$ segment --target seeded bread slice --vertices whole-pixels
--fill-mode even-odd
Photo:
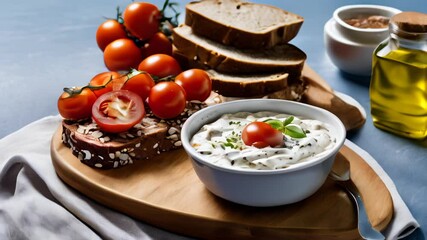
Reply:
[[[195,34],[205,37],[225,45],[230,45],[239,48],[270,48],[278,44],[287,43],[296,36],[304,20],[301,16],[273,6],[239,1],[240,0],[205,0],[192,2],[186,5],[186,9],[185,24],[192,27]]]
[[[286,44],[278,45],[270,49],[265,50],[253,49],[240,49],[230,46],[226,46],[211,40],[195,35],[189,26],[185,25],[181,25],[178,27],[174,28],[173,35],[174,46],[184,55],[189,59],[196,61],[210,69],[223,73],[237,74],[270,73],[284,72],[288,73],[290,79],[296,79],[300,77],[303,66],[306,59],[306,55],[303,51],[291,44]]]
[[[117,134],[106,133],[99,128],[96,123],[91,120],[82,121],[78,122],[63,120],[62,125],[62,141],[64,145],[70,148],[73,154],[83,163],[91,167],[101,169],[109,169],[118,168],[132,163],[139,160],[150,159],[164,152],[173,150],[181,147],[180,135],[180,131],[183,124],[193,113],[211,104],[215,104],[222,101],[217,94],[212,94],[209,103],[189,102],[184,112],[179,116],[173,119],[163,120],[156,117],[147,109],[147,114],[140,123],[136,125],[128,131]]]

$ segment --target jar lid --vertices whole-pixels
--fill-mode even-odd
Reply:
[[[393,16],[390,21],[390,28],[391,32],[401,37],[408,39],[412,39],[414,40],[419,39],[419,40],[427,38],[427,14],[418,12],[402,12]]]
[[[401,30],[409,32],[418,33],[426,33],[427,31],[427,14],[423,13],[415,12],[402,12],[400,13],[395,15],[391,18],[391,22],[397,25]]]

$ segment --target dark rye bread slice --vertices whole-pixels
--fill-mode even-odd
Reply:
[[[225,45],[230,45],[239,48],[270,48],[278,44],[287,43],[297,35],[304,21],[303,17],[276,7],[262,4],[244,2],[237,0],[205,0],[192,2],[186,5],[185,24],[191,27],[196,35],[200,35]]]
[[[226,46],[206,38],[195,35],[189,26],[181,25],[173,29],[173,42],[178,51],[184,55],[189,59],[196,61],[210,69],[213,69],[221,73],[240,74],[265,73],[270,73],[285,72],[289,74],[289,79],[296,79],[300,77],[303,66],[306,59],[306,55],[303,51],[291,44],[287,44],[277,45],[270,49],[240,49],[230,46]]]
[[[185,120],[192,114],[202,108],[207,106],[207,104],[198,102],[189,102],[186,109],[179,117],[168,120],[162,120],[149,113],[144,118],[141,122],[126,132],[115,134],[107,133],[100,130],[96,123],[90,120],[79,122],[69,121],[63,120],[62,125],[63,131],[62,136],[62,140],[65,145],[71,149],[73,154],[83,163],[91,167],[102,169],[111,169],[121,167],[132,163],[139,160],[152,158],[164,152],[173,150],[181,147],[180,135],[180,131]],[[216,98],[211,101],[219,101]]]
[[[214,91],[221,95],[228,97],[247,97],[260,96],[272,93],[287,87],[287,81],[288,73],[259,74],[243,75],[234,75],[219,73],[214,70],[206,70],[212,81],[212,87]]]
[[[212,81],[212,90],[225,97],[251,97],[265,95],[281,90],[287,87],[288,73],[274,73],[242,75],[232,74],[220,73],[212,69],[208,69],[198,62],[191,59],[187,59],[186,56],[181,53],[176,49],[173,50],[173,55],[184,69],[197,68],[204,69],[209,75]]]
[[[218,73],[217,71],[210,69],[206,69],[206,67],[191,59],[188,59],[175,48],[173,52],[174,58],[178,60],[183,69],[198,68],[206,70],[212,80],[212,90],[221,95],[223,103],[237,98],[271,98],[300,101],[307,88],[307,83],[300,78],[291,80],[287,78],[288,74],[286,73],[259,74],[247,75],[238,75]]]
[[[297,80],[289,81],[286,87],[280,90],[270,93],[262,95],[255,95],[248,97],[241,97],[237,96],[233,97],[229,96],[222,96],[221,99],[224,103],[225,102],[242,99],[256,98],[277,99],[296,101],[301,101],[305,95],[306,92],[308,88],[308,83],[302,78]]]

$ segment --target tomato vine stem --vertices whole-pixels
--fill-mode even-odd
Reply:
[[[70,95],[67,97],[73,97],[73,96],[81,94],[83,90],[87,88],[91,90],[98,90],[104,88],[110,83],[114,80],[113,75],[111,75],[109,80],[105,83],[102,85],[96,86],[89,84],[82,87],[66,87],[62,90]],[[123,84],[124,85],[133,77],[140,74],[149,74],[148,72],[144,71],[140,71],[135,69],[131,69],[130,71],[121,75],[117,78],[114,79],[119,79],[123,77],[127,77]],[[150,75],[156,83],[162,81],[173,81],[175,77],[175,76],[172,75],[164,77],[159,79],[158,77]]]

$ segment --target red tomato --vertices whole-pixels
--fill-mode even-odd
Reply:
[[[144,40],[151,38],[156,32],[158,32],[160,27],[161,13],[158,8],[154,5],[150,3],[144,2],[135,2],[128,5],[124,11],[123,16],[124,24],[126,28],[131,34],[139,39]]]
[[[105,48],[104,53],[104,61],[107,68],[111,71],[127,71],[133,68],[137,68],[142,59],[142,56],[140,50],[137,46],[132,40],[128,39],[119,39],[112,42]]]
[[[158,116],[156,117],[167,119],[176,117],[181,114],[184,110],[186,106],[186,99],[185,92],[183,88],[177,84],[173,82],[161,82],[152,87],[150,92],[148,100],[149,107],[150,107],[154,115]]]
[[[159,78],[163,78],[169,76],[175,76],[182,72],[182,70],[178,62],[172,57],[168,55],[164,54],[155,54],[146,58],[139,64],[138,69],[138,70],[147,72],[154,76]]]
[[[99,47],[103,52],[107,45],[115,40],[123,38],[127,38],[127,35],[125,30],[122,24],[120,24],[117,20],[111,19],[109,19],[102,23],[98,28],[96,32],[96,40]]]
[[[100,87],[105,86],[102,88],[98,89],[94,89],[92,90],[95,94],[98,97],[103,94],[107,92],[109,92],[113,90],[113,80],[116,79],[120,78],[120,74],[117,72],[111,71],[109,72],[103,72],[96,75],[90,80],[89,85],[92,87]]]
[[[267,123],[263,122],[253,122],[247,125],[246,125],[242,132],[242,139],[245,144],[250,146],[254,146],[258,148],[263,148],[269,146],[273,147],[283,145],[283,133],[275,129]]]
[[[88,118],[91,116],[91,112],[92,106],[96,100],[96,96],[89,88],[84,88],[80,94],[71,95],[67,92],[63,92],[59,98],[57,104],[60,115],[66,119],[73,120],[78,120]]]
[[[212,82],[208,74],[204,70],[198,69],[191,69],[181,73],[175,78],[175,82],[184,88],[185,92],[186,92],[187,100],[198,100],[203,102],[210,96],[212,89]]]
[[[117,91],[112,91],[100,96],[93,105],[92,110],[92,117],[94,120],[103,131],[114,133],[124,132],[140,122],[145,115],[145,108],[142,99],[135,93],[125,90],[121,90]]]
[[[149,95],[151,89],[155,84],[155,83],[151,76],[147,73],[145,73],[141,72],[129,78],[124,84],[122,88],[124,90],[128,90],[133,92],[137,94],[141,97],[143,101],[145,101]]]
[[[141,49],[143,57],[145,58],[152,55],[161,53],[163,54],[172,55],[172,44],[168,37],[164,34],[161,32],[157,32],[154,36],[150,38],[147,44]]]

